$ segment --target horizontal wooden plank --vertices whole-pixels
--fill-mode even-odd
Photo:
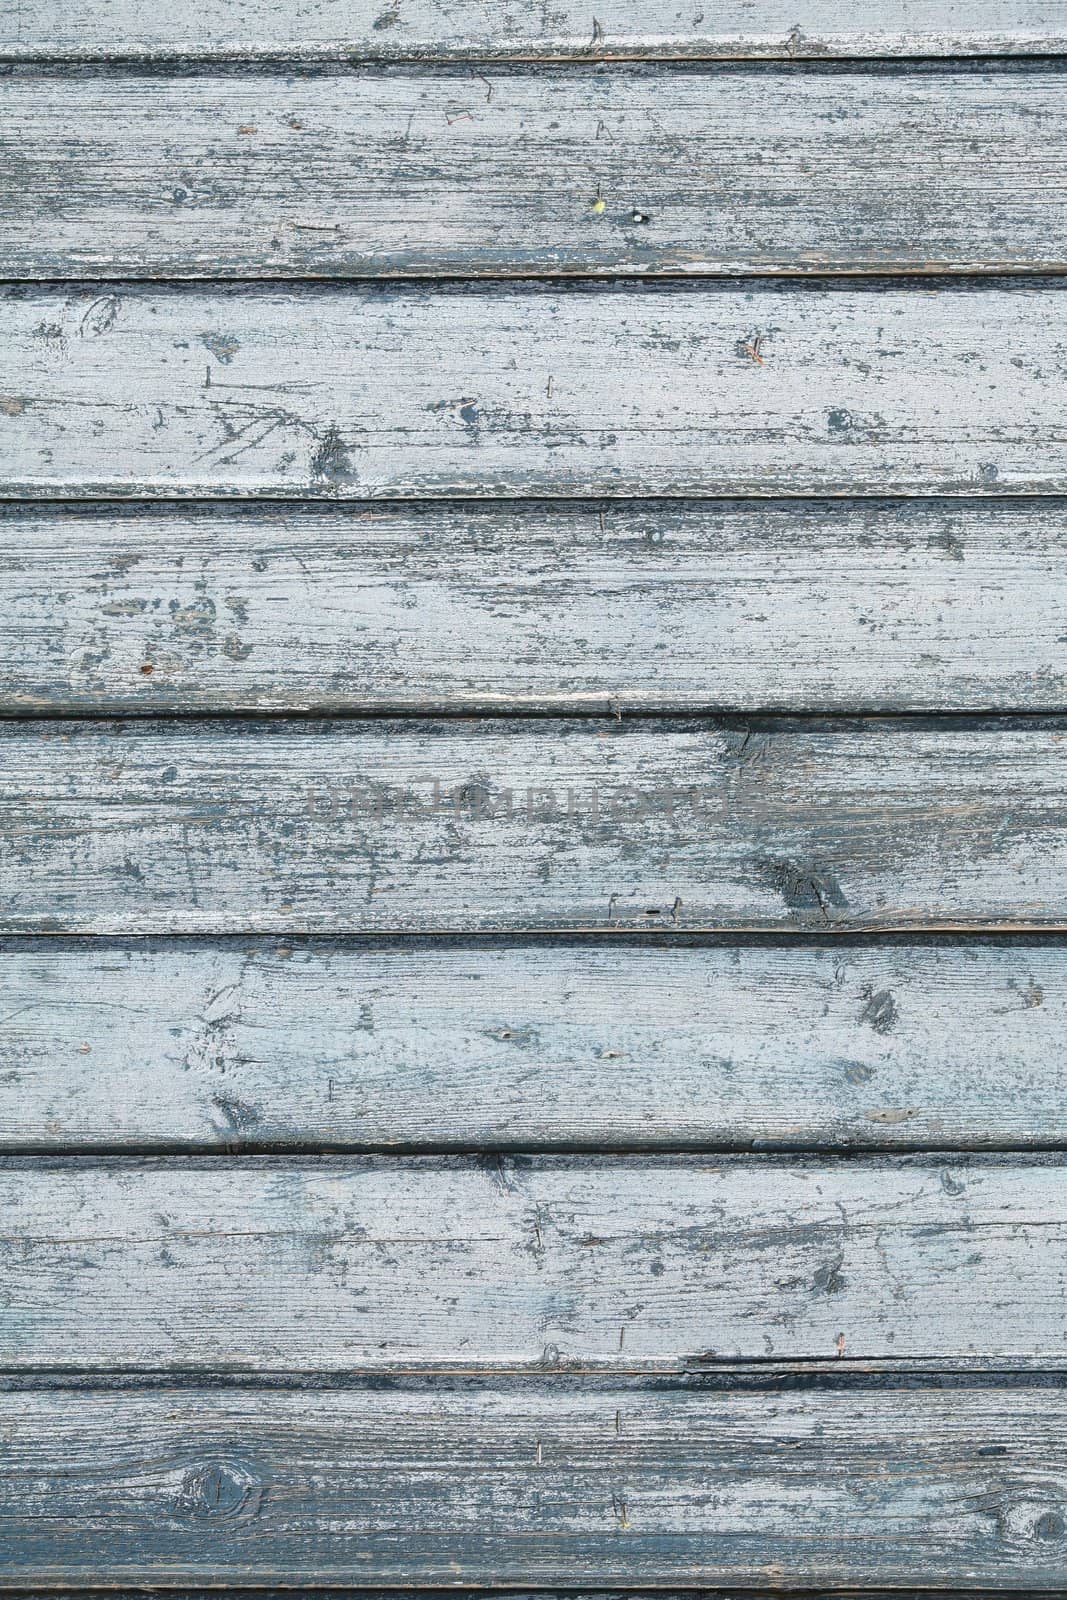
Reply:
[[[4,932],[185,933],[634,929],[1054,928],[1067,924],[1067,814],[1062,720],[980,722],[752,720],[747,724],[565,721],[48,723],[0,723],[0,916]]]
[[[796,71],[620,67],[608,74],[557,70],[329,70],[312,75],[13,74],[0,80],[6,158],[0,170],[0,275],[11,278],[122,277],[355,277],[501,274],[983,272],[1067,268],[1067,101],[1062,70]]]
[[[1067,1028],[1067,948],[1019,943],[658,947],[568,943],[275,945],[258,942],[160,945],[22,941],[0,949],[0,1149],[15,1151],[274,1148],[605,1149],[777,1146],[791,1148],[1067,1146],[1061,1059]]]
[[[1067,556],[1067,501],[988,500],[676,502],[353,506],[0,505],[0,707],[21,712],[284,711],[658,710],[663,711],[1063,710],[1067,703],[1060,582]]]
[[[741,1588],[735,1584],[727,1589],[577,1589],[474,1589],[479,1600],[567,1600],[752,1600],[762,1590]],[[306,1600],[409,1600],[416,1594],[420,1600],[454,1600],[454,1590],[422,1586],[417,1589],[369,1587],[364,1584],[331,1584],[330,1589],[300,1588]],[[987,1589],[865,1589],[861,1591],[872,1600],[989,1600],[999,1590]],[[291,1600],[291,1589],[234,1589],[175,1589],[168,1585],[168,1600],[263,1600]],[[2,1591],[20,1600],[97,1600],[99,1589],[6,1589]],[[778,1590],[777,1594],[790,1594],[790,1600],[859,1600],[860,1590],[822,1589]],[[108,1592],[118,1600],[146,1600],[158,1590],[111,1587]],[[1041,1589],[1023,1590],[1018,1594],[1041,1595]]]
[[[0,297],[0,493],[10,496],[303,494],[323,497],[714,494],[1051,493],[1067,491],[1067,378],[1055,338],[1067,283],[926,292],[906,288],[658,285],[380,286],[61,288],[8,286]]]
[[[327,1372],[438,1369],[676,1370],[696,1363],[780,1359],[1058,1361],[1067,1337],[1067,1299],[1061,1266],[1067,1231],[1064,1159],[876,1157],[828,1165],[823,1158],[529,1156],[514,1158],[348,1156],[327,1158],[201,1158],[0,1163],[0,1219],[7,1312],[0,1326],[0,1367],[23,1369]]]
[[[986,1585],[1000,1591],[1061,1587],[1067,1577],[1063,1537],[1067,1504],[1061,1453],[1067,1410],[1063,1391],[1014,1389],[726,1394],[630,1384],[573,1387],[557,1382],[505,1387],[460,1384],[331,1392],[16,1392],[0,1397],[4,1461],[0,1501],[6,1583],[365,1583],[738,1584],[779,1588],[789,1584]]]
[[[751,1600],[762,1591],[732,1585],[727,1589],[572,1589],[488,1589],[481,1587],[471,1592],[481,1600]],[[307,1600],[413,1600],[413,1595],[419,1595],[419,1600],[454,1600],[454,1590],[422,1586],[416,1589],[369,1587],[364,1584],[331,1584],[330,1589],[311,1589],[302,1583],[301,1592]],[[869,1600],[992,1600],[998,1589],[863,1589]],[[168,1600],[265,1600],[291,1600],[291,1590],[240,1587],[227,1589],[176,1589],[168,1585]],[[16,1600],[98,1600],[99,1589],[4,1589]],[[862,1590],[824,1589],[778,1590],[777,1594],[790,1594],[790,1600],[858,1600]],[[149,1600],[158,1590],[114,1587],[108,1591],[117,1600]],[[1041,1595],[1041,1589],[1015,1590],[1022,1595]]]
[[[245,0],[238,8],[226,0],[179,0],[158,12],[134,0],[38,0],[32,8],[15,0],[0,0],[0,58],[83,58],[182,56],[197,59],[269,56],[467,58],[475,60],[548,56],[587,60],[623,56],[710,57],[940,56],[1067,53],[1067,28],[1057,0],[857,0],[844,9],[830,0],[760,0],[723,0],[711,10],[654,0],[622,0],[601,18],[573,0],[560,0],[549,9],[511,0],[390,0],[356,6],[349,0]]]

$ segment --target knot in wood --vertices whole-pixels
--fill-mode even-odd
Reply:
[[[193,1520],[253,1519],[259,1512],[264,1486],[261,1477],[247,1464],[234,1458],[220,1458],[200,1464],[185,1475],[178,1496],[178,1509]]]
[[[1063,1540],[1067,1535],[1067,1509],[1060,1503],[1050,1503],[1046,1500],[1027,1499],[1010,1504],[1001,1516],[1001,1528],[1005,1536],[1014,1541],[1030,1541],[1053,1542]]]

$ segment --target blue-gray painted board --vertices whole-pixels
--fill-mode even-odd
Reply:
[[[5,1259],[0,1369],[331,1373],[437,1370],[673,1371],[712,1363],[776,1359],[1056,1365],[1067,1353],[1067,1295],[1061,1263],[1067,1238],[1067,1158],[872,1157],[845,1162],[767,1156],[384,1157],[202,1158],[0,1162],[0,1233]]]
[[[0,276],[11,278],[409,277],[508,275],[1058,271],[1067,266],[1067,98],[1062,70],[958,69],[840,72],[615,67],[612,71],[488,68],[485,72],[374,69],[304,73],[23,72],[0,78],[4,157],[0,167]]]
[[[1067,501],[1041,500],[800,501],[376,505],[0,505],[0,709],[17,712],[121,714],[169,711],[664,711],[1062,710],[1067,704],[1062,578],[1067,556]]]
[[[831,1149],[1067,1146],[1064,1040],[1067,1035],[1067,950],[1060,944],[974,942],[692,947],[548,942],[282,944],[276,941],[129,943],[7,940],[0,952],[0,1149],[7,1151],[342,1148],[659,1150],[765,1147]]]
[[[823,1585],[1059,1590],[1067,1580],[1064,1545],[1067,1505],[1062,1453],[1067,1411],[1062,1389],[721,1393],[638,1383],[474,1385],[454,1382],[416,1389],[247,1392],[222,1389],[8,1393],[0,1401],[5,1470],[0,1480],[0,1522],[8,1585],[252,1584],[529,1585],[734,1585],[761,1590]]]
[[[0,931],[32,933],[297,933],[551,930],[1052,929],[1067,926],[1067,727],[1061,719],[972,721],[752,719],[746,722],[590,720],[27,722],[0,722]]]
[[[14,285],[0,293],[0,496],[311,496],[327,498],[560,495],[1049,494],[1067,491],[1067,347],[1061,333],[1067,283],[1051,282],[933,290],[894,286],[503,285],[85,286],[75,289]]]

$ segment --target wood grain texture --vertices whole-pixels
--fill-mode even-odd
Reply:
[[[664,1589],[568,1590],[564,1588],[533,1590],[480,1588],[478,1592],[489,1600],[587,1600],[681,1600],[752,1600],[759,1591],[732,1586],[728,1589]],[[411,1600],[416,1593],[423,1600],[454,1600],[454,1590],[422,1586],[417,1589],[394,1586],[387,1588],[333,1584],[329,1589],[300,1586],[305,1600]],[[168,1600],[237,1600],[238,1594],[245,1600],[290,1600],[290,1589],[257,1587],[195,1589],[168,1587]],[[949,1600],[989,1600],[1000,1590],[881,1590],[867,1588],[861,1592],[872,1600]],[[15,1600],[72,1600],[96,1600],[99,1590],[67,1588],[59,1590],[3,1590]],[[794,1600],[857,1600],[857,1592],[838,1589],[776,1591],[787,1594]],[[158,1590],[112,1586],[108,1592],[119,1600],[153,1600]],[[1012,1592],[1027,1596],[1027,1600],[1040,1600],[1042,1590],[1024,1590]]]
[[[146,57],[236,58],[272,56],[467,59],[558,57],[584,60],[622,56],[713,57],[940,56],[1067,53],[1067,28],[1058,0],[854,0],[846,9],[830,0],[762,0],[758,7],[745,0],[724,0],[713,9],[653,0],[623,0],[601,17],[571,0],[561,0],[551,8],[530,6],[518,0],[293,0],[282,6],[274,0],[176,0],[166,8],[150,9],[136,0],[38,0],[32,7],[23,0],[0,0],[0,56],[8,59]]]
[[[19,712],[119,714],[160,711],[741,711],[1062,710],[1067,700],[1061,579],[1067,556],[1067,501],[842,501],[362,506],[0,505],[0,709]]]
[[[94,933],[352,932],[541,929],[1052,928],[1067,924],[1067,816],[1061,720],[979,722],[750,720],[746,725],[571,720],[530,722],[0,723],[0,860],[3,932]]]
[[[1060,944],[894,942],[881,946],[698,947],[536,943],[455,945],[430,942],[284,946],[259,942],[106,945],[51,940],[8,942],[0,952],[0,1148],[7,1151],[341,1148],[501,1149],[888,1148],[1067,1146],[1062,1047],[1067,1031],[1067,950]]]
[[[486,1600],[754,1600],[765,1591],[742,1586],[689,1588],[639,1587],[576,1590],[558,1586],[548,1589],[480,1587],[477,1593]],[[985,1588],[930,1589],[896,1588],[889,1590],[867,1587],[862,1590],[835,1588],[776,1589],[776,1593],[796,1600],[868,1600],[991,1600],[1004,1590]],[[416,1587],[336,1583],[329,1587],[301,1585],[302,1600],[415,1600],[454,1600],[454,1589],[422,1584]],[[292,1589],[259,1586],[177,1587],[167,1584],[167,1600],[291,1600]],[[58,1589],[3,1589],[14,1600],[98,1600],[100,1590],[68,1586]],[[117,1600],[156,1600],[159,1590],[143,1586],[109,1586],[108,1593]],[[1046,1591],[1031,1588],[1010,1591],[1021,1600],[1044,1600]]]
[[[1067,284],[1049,283],[926,292],[896,287],[625,285],[199,287],[53,289],[12,285],[0,295],[0,495],[309,495],[321,497],[716,494],[1051,493],[1067,491],[1067,347],[1060,333]]]
[[[15,1370],[325,1372],[463,1368],[657,1371],[716,1361],[813,1358],[1056,1363],[1067,1349],[1067,1294],[1061,1262],[1067,1237],[1067,1186],[1063,1159],[873,1157],[843,1164],[795,1157],[389,1157],[224,1158],[0,1164],[0,1232],[5,1260],[0,1365]]]
[[[483,1600],[580,1600],[674,1600],[755,1600],[759,1589],[743,1589],[735,1584],[727,1589],[581,1589],[477,1589]],[[301,1585],[301,1592],[307,1600],[409,1600],[417,1593],[422,1600],[454,1600],[454,1590],[422,1586],[416,1589],[370,1587],[335,1584],[327,1590]],[[996,1589],[865,1589],[861,1592],[872,1600],[990,1600]],[[291,1590],[242,1587],[238,1589],[178,1589],[168,1586],[168,1600],[237,1600],[238,1594],[245,1600],[291,1600]],[[97,1600],[99,1589],[4,1589],[16,1600],[84,1600]],[[776,1590],[790,1595],[790,1600],[857,1600],[857,1590],[826,1589]],[[118,1600],[153,1600],[158,1590],[114,1587],[108,1591]],[[1040,1588],[1013,1591],[1033,1598],[1041,1594]]]
[[[558,70],[328,70],[309,76],[27,72],[0,79],[4,156],[0,171],[0,274],[10,278],[376,277],[511,274],[944,272],[1053,271],[1067,268],[1067,99],[1061,70],[944,68],[895,72],[619,67],[605,73]]]
[[[1062,1390],[1005,1390],[721,1394],[659,1383],[474,1385],[454,1381],[419,1390],[384,1388],[335,1392],[18,1392],[2,1396],[0,1420],[5,1460],[0,1496],[6,1583],[287,1583],[739,1584],[779,1588],[789,1584],[987,1585],[998,1592],[1063,1586],[1066,1492],[1061,1456],[1067,1406]]]

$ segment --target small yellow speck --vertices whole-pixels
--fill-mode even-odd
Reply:
[[[606,202],[602,197],[598,196],[591,204],[591,209],[594,214],[599,215],[605,211],[606,207]]]

